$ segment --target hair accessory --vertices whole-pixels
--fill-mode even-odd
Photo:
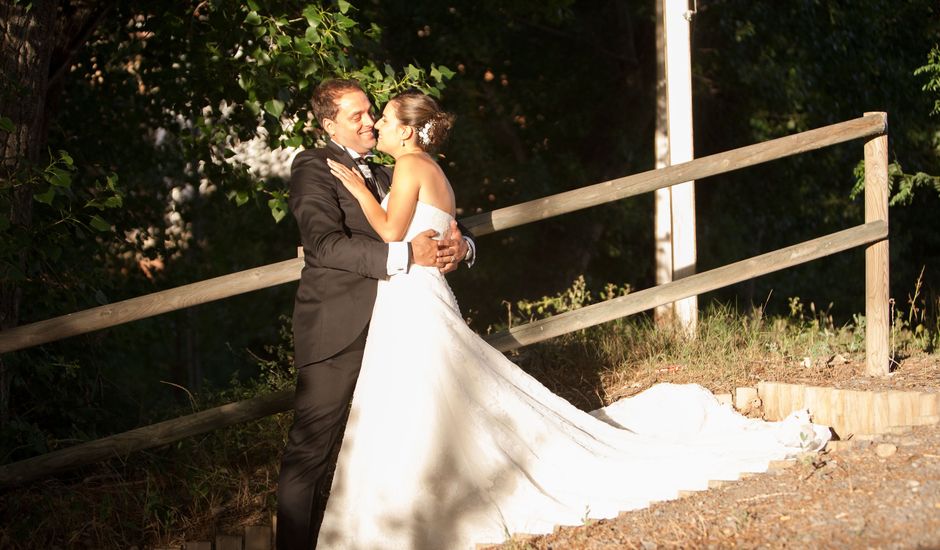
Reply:
[[[433,120],[429,120],[419,129],[418,134],[419,138],[423,145],[427,146],[430,142],[430,138],[429,133],[433,126]]]

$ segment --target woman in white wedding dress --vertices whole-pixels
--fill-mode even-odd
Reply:
[[[709,480],[734,480],[742,472],[765,472],[769,462],[825,446],[829,429],[811,424],[804,410],[777,424],[746,418],[721,405],[701,386],[663,384],[588,414],[555,395],[481,339],[465,324],[448,284],[437,269],[412,266],[409,272],[380,281],[363,361],[318,542],[318,548],[369,549],[465,549],[480,543],[499,543],[515,533],[549,533],[555,525],[573,525],[677,497],[679,490],[706,490]],[[337,164],[330,168],[359,201],[372,225],[385,241],[408,240],[429,227],[444,235],[455,215],[454,193],[441,169],[428,153],[442,142],[453,120],[427,95],[408,92],[390,101],[377,124],[379,148],[397,159],[391,191],[380,206],[357,173]]]

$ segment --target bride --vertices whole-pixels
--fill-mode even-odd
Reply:
[[[574,525],[677,497],[679,490],[706,490],[709,480],[734,480],[741,472],[764,472],[770,461],[823,447],[829,438],[827,428],[811,424],[804,410],[777,424],[748,419],[721,405],[701,386],[663,384],[594,412],[585,413],[554,394],[481,339],[465,324],[448,284],[436,268],[413,266],[409,272],[380,281],[358,382],[318,542],[318,548],[369,549],[464,549],[482,543],[500,543],[515,533],[548,533],[557,525]],[[385,241],[407,241],[430,227],[444,235],[455,215],[454,193],[444,173],[430,154],[444,141],[453,121],[430,96],[409,92],[390,100],[377,124],[378,149],[396,158],[391,191],[380,206],[358,173],[334,162],[329,168],[361,204],[370,224]]]

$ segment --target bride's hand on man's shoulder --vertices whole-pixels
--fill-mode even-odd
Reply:
[[[354,170],[352,170],[340,163],[328,158],[326,161],[331,173],[340,180],[347,189],[355,195],[357,195],[362,192],[368,192],[365,182],[361,174]]]

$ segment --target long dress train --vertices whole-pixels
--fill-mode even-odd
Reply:
[[[555,525],[578,525],[591,518],[605,518],[661,500],[676,498],[680,490],[704,490],[710,480],[734,480],[743,472],[765,472],[770,461],[823,447],[830,436],[827,428],[811,424],[805,410],[777,423],[744,418],[719,402],[701,386],[662,384],[592,413],[583,412],[550,391],[477,336],[464,322],[449,286],[436,269],[413,267],[409,272],[380,282],[362,366],[319,538],[318,549],[464,549],[480,543],[498,543],[515,533],[550,533]],[[452,218],[446,212],[419,202],[405,241],[429,227],[444,233]]]

